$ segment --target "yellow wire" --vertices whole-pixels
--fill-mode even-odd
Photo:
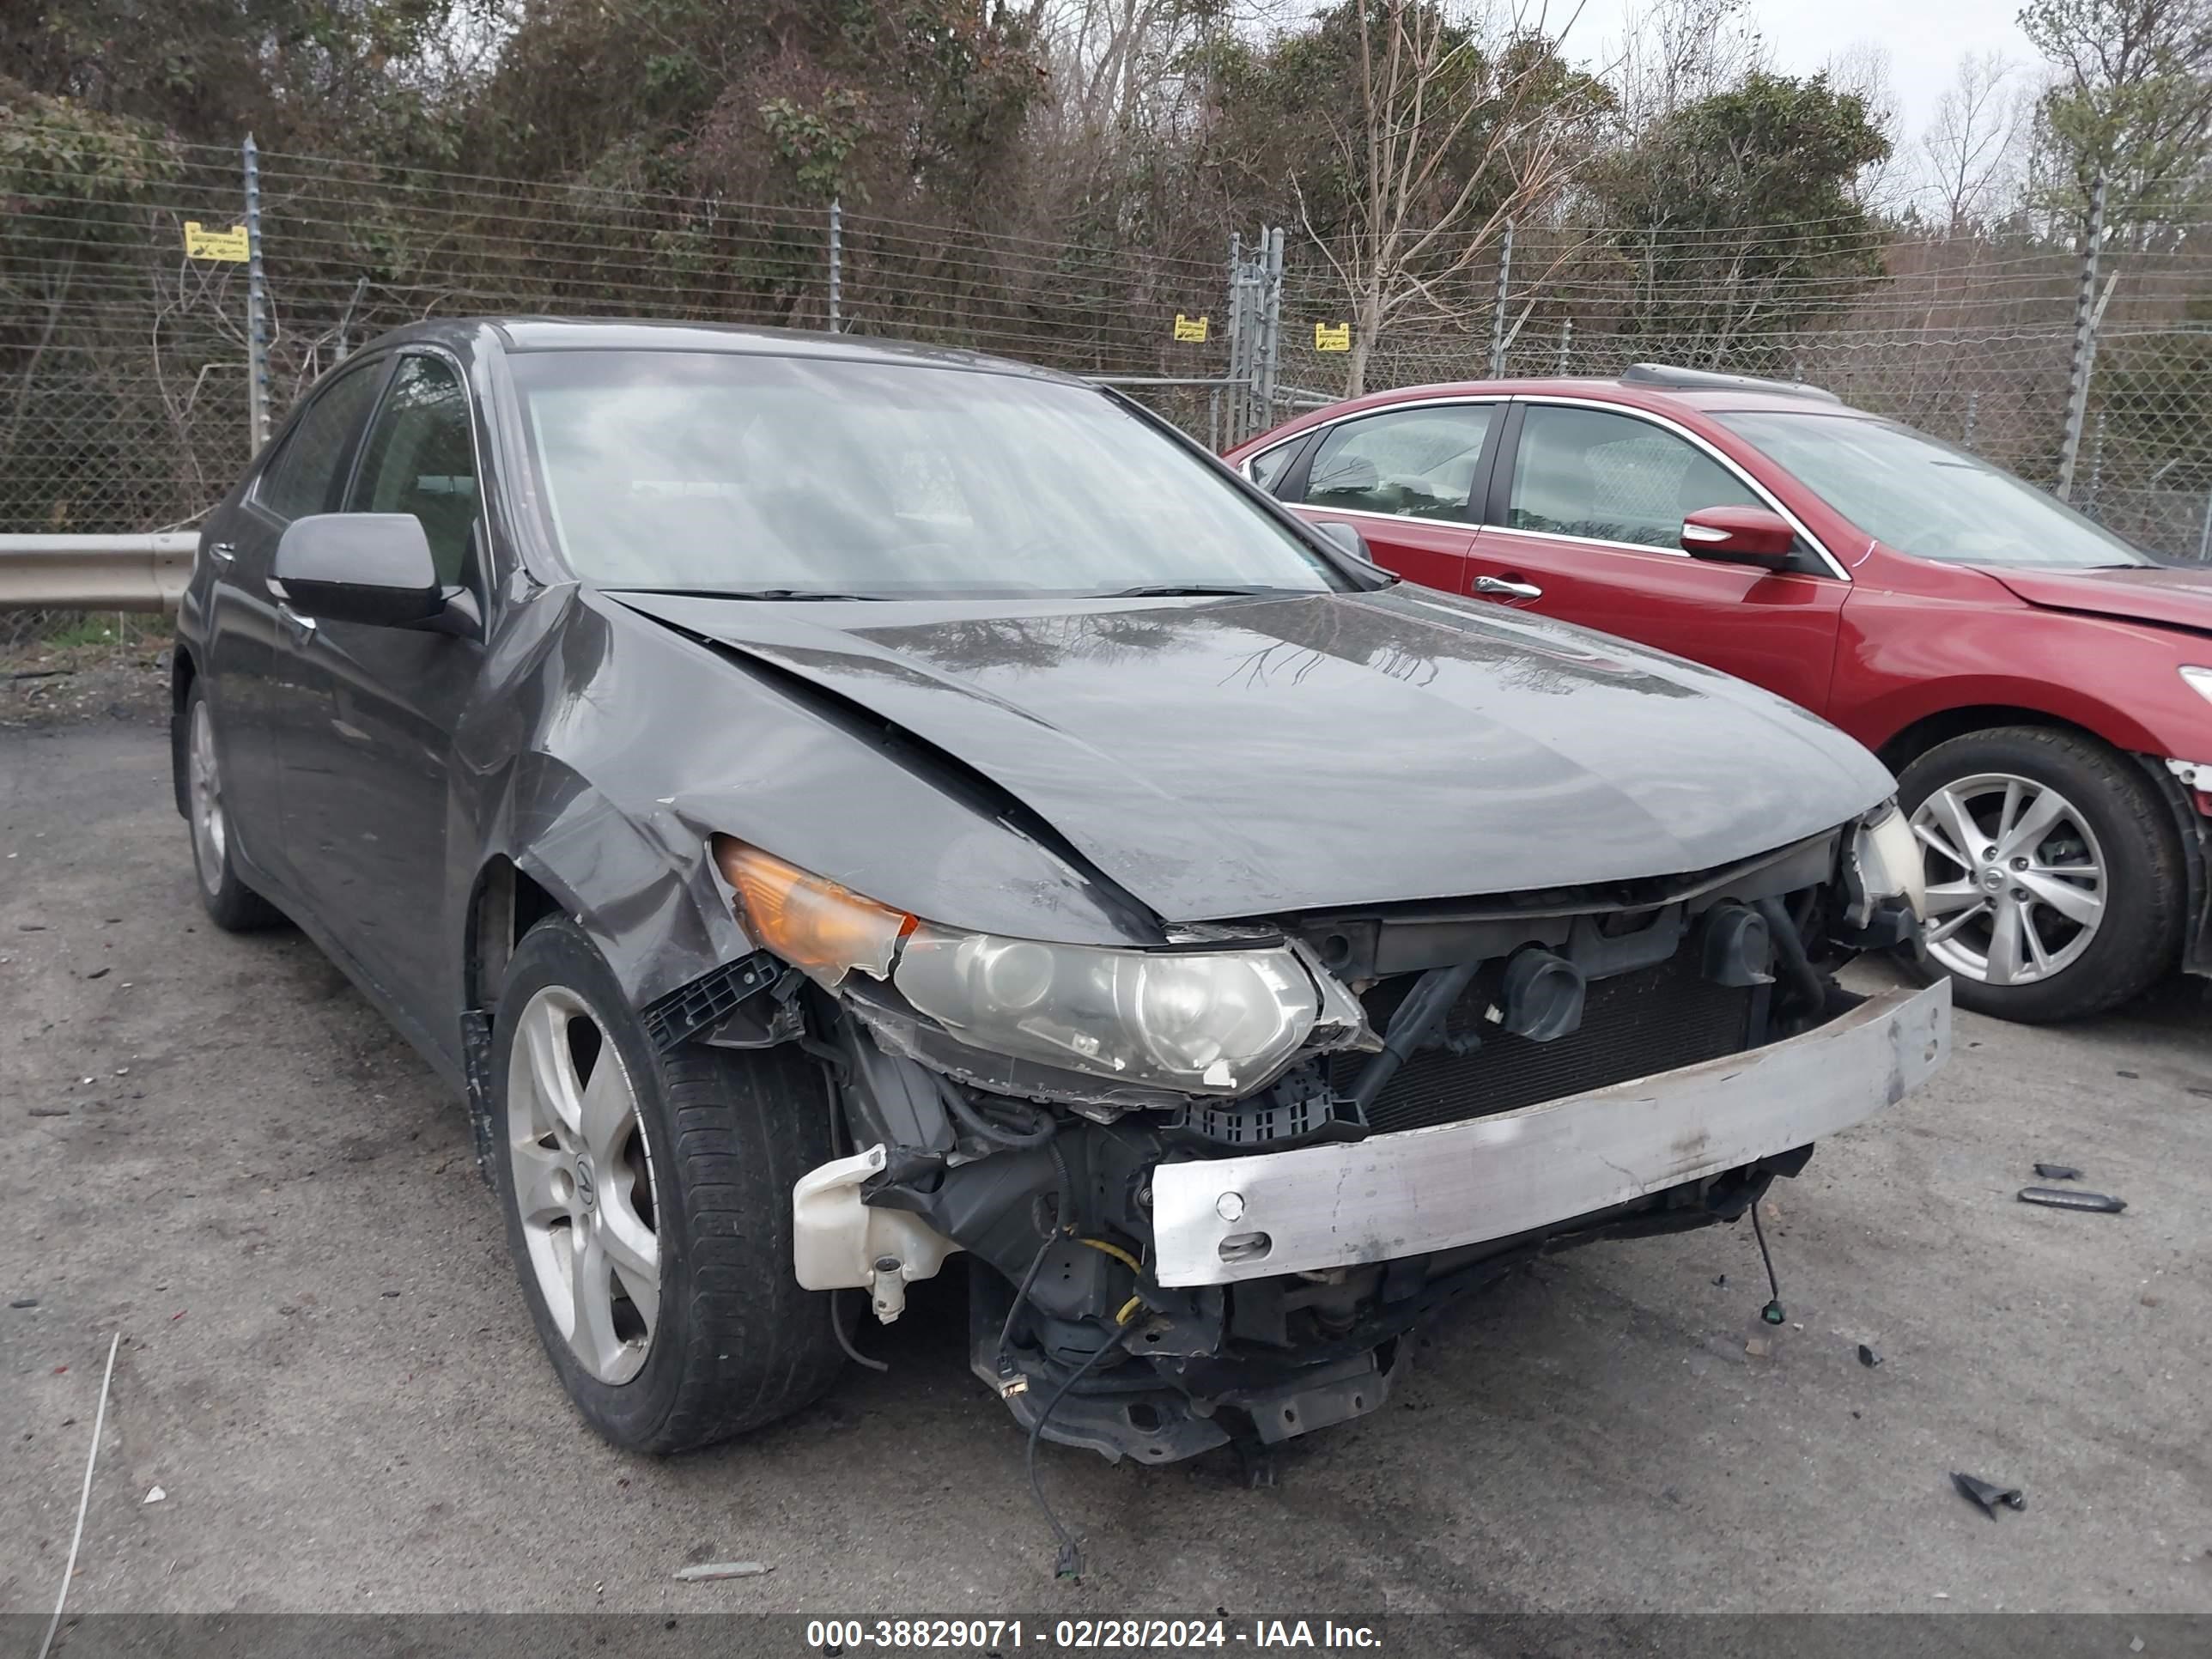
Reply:
[[[1142,1275],[1141,1263],[1123,1249],[1109,1242],[1093,1238],[1078,1238],[1073,1241],[1107,1254],[1128,1266],[1133,1272]]]
[[[1142,1298],[1133,1295],[1120,1310],[1116,1316],[1116,1326],[1127,1326],[1142,1305]]]

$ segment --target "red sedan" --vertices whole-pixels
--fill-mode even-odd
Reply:
[[[1816,388],[1640,364],[1613,380],[1494,381],[1399,389],[1315,411],[1231,452],[1230,461],[1310,520],[1356,526],[1372,559],[1414,581],[1559,618],[1667,649],[1756,683],[1820,714],[1879,753],[1900,779],[1900,798],[1926,854],[1929,951],[1966,1006],[2021,1021],[2067,1019],[2117,1005],[2176,967],[2212,974],[2212,569],[2166,567],[2008,473],[1908,427],[1850,408]]]

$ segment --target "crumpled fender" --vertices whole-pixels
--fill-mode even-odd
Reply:
[[[458,759],[481,783],[476,858],[465,875],[471,890],[491,860],[504,855],[553,896],[593,937],[635,1006],[642,1006],[753,950],[707,853],[712,834],[732,835],[883,902],[946,925],[1084,944],[1152,943],[1125,897],[1100,891],[1096,876],[985,811],[960,777],[936,767],[929,752],[893,751],[877,735],[670,628],[570,584],[542,590],[514,606],[488,664],[481,697],[456,738]]]

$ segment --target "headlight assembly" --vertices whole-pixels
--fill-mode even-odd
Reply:
[[[1147,1082],[1183,1092],[1238,1094],[1259,1084],[1304,1043],[1320,1012],[1316,986],[1295,955],[1286,949],[1157,952],[1055,945],[951,932],[924,925],[908,938],[890,980],[913,1006],[973,1046],[1103,1077]]]
[[[1853,849],[1857,869],[1869,899],[1904,896],[1917,917],[1926,918],[1926,884],[1924,864],[1916,838],[1904,813],[1893,799],[1867,816],[1856,831]]]
[[[888,908],[727,837],[715,837],[713,855],[733,893],[738,914],[756,942],[833,988],[854,969],[889,981],[915,1007],[969,1046],[1092,1076],[1195,1094],[1238,1095],[1262,1084],[1308,1040],[1322,1014],[1322,993],[1302,959],[1288,946],[1156,951],[1056,944],[949,930]]]

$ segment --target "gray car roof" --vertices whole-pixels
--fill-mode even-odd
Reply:
[[[544,316],[477,316],[427,320],[388,332],[370,343],[378,347],[422,343],[483,347],[489,336],[499,349],[517,353],[568,350],[659,350],[801,357],[960,368],[1069,382],[1076,377],[1007,359],[953,348],[936,347],[816,331],[637,319],[574,319]]]

